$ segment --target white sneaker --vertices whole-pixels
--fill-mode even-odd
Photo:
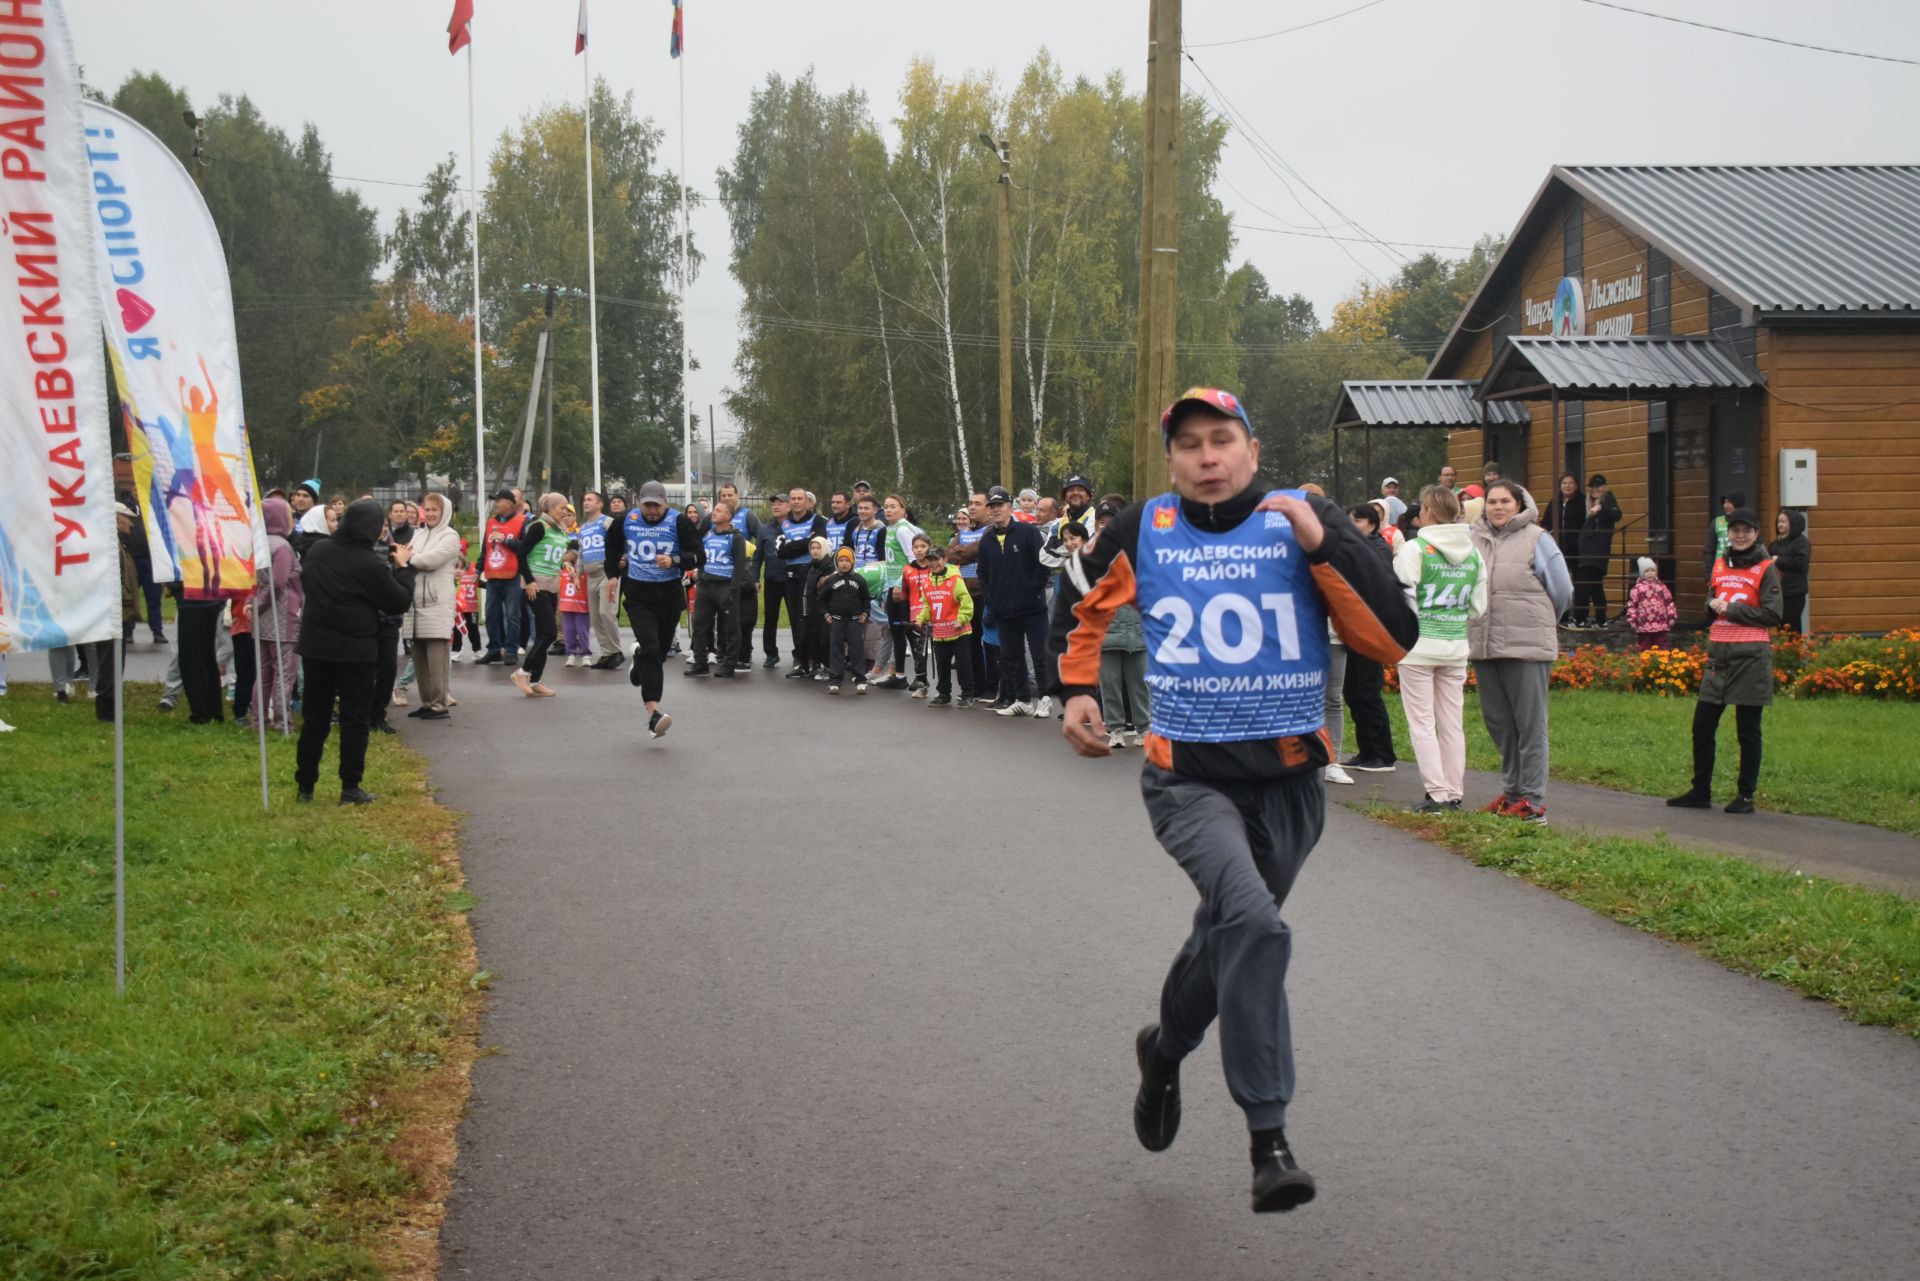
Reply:
[[[1035,714],[1034,707],[1025,701],[1016,701],[1006,707],[997,709],[995,714],[1002,717],[1018,717],[1025,716],[1030,717]]]
[[[855,693],[859,695],[865,695],[868,691],[868,682],[864,681],[856,682]]]
[[[836,695],[840,693],[840,686],[837,684],[828,684],[827,693],[831,695]]]
[[[396,689],[392,696],[391,705],[402,707],[408,706],[408,698],[404,691]]]
[[[1050,696],[1041,696],[1032,714],[1035,718],[1049,718],[1053,713],[1053,704]]]
[[[464,661],[463,653],[456,651],[450,655],[450,662],[456,664]]]
[[[1126,737],[1123,731],[1113,730],[1108,733],[1107,744],[1110,750],[1126,747]]]
[[[1323,772],[1323,776],[1326,783],[1334,784],[1353,785],[1355,780],[1341,765],[1334,763],[1328,765]]]

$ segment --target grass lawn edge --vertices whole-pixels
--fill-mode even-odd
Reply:
[[[1662,838],[1654,841],[1545,829],[1483,814],[1425,815],[1378,803],[1359,808],[1368,817],[1462,856],[1476,865],[1522,879],[1634,929],[1674,942],[1739,973],[1766,980],[1834,1006],[1842,1016],[1858,1024],[1889,1028],[1920,1040],[1920,905],[1895,893],[1760,866],[1735,856],[1699,851]]]

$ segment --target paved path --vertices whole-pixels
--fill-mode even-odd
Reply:
[[[648,743],[625,675],[554,671],[559,699],[522,701],[497,670],[459,668],[454,721],[402,724],[429,756],[446,802],[467,811],[465,854],[482,963],[496,975],[475,1080],[444,1244],[448,1278],[1203,1278],[1906,1277],[1920,1246],[1911,1182],[1920,1139],[1920,1048],[1398,834],[1338,807],[1290,905],[1301,1088],[1290,1127],[1322,1198],[1290,1217],[1249,1215],[1244,1129],[1221,1084],[1213,1040],[1189,1063],[1185,1130],[1169,1153],[1145,1154],[1130,1133],[1131,1034],[1152,1016],[1160,972],[1185,930],[1192,891],[1150,840],[1136,791],[1137,756],[1077,762],[1047,725],[929,709],[898,694],[828,699],[821,688],[757,674],[725,688],[668,675],[673,731]]]
[[[1645,840],[1662,834],[1682,846],[1745,858],[1761,865],[1870,886],[1920,899],[1920,838],[1885,829],[1830,819],[1764,812],[1749,816],[1725,815],[1718,806],[1707,811],[1668,809],[1662,797],[1648,797],[1556,780],[1548,788],[1548,810],[1553,826]],[[1417,805],[1423,794],[1415,761],[1404,758],[1392,774],[1354,773],[1355,785],[1329,787],[1329,797],[1355,807],[1377,802]],[[1482,805],[1500,791],[1501,779],[1495,772],[1468,771],[1467,805]]]

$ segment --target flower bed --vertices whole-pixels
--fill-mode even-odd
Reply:
[[[1879,639],[1849,636],[1806,638],[1780,632],[1773,643],[1774,678],[1779,693],[1792,697],[1854,696],[1896,701],[1920,701],[1920,627],[1897,630]],[[1551,677],[1552,687],[1650,693],[1665,697],[1695,696],[1707,662],[1704,648],[1658,649],[1641,652],[1613,652],[1600,645],[1585,645],[1556,661]],[[1397,690],[1397,671],[1387,668],[1387,688]]]

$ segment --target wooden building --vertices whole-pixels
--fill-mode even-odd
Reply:
[[[1911,567],[1920,530],[1920,166],[1876,167],[1555,167],[1420,382],[1348,384],[1334,418],[1339,427],[1430,426],[1449,430],[1449,458],[1464,484],[1494,460],[1546,505],[1561,471],[1605,474],[1624,511],[1608,593],[1618,613],[1635,556],[1660,561],[1685,614],[1703,605],[1709,528],[1721,495],[1738,492],[1761,517],[1766,540],[1781,506],[1805,510],[1814,547],[1809,614],[1818,631],[1877,631],[1920,624],[1920,575]]]

